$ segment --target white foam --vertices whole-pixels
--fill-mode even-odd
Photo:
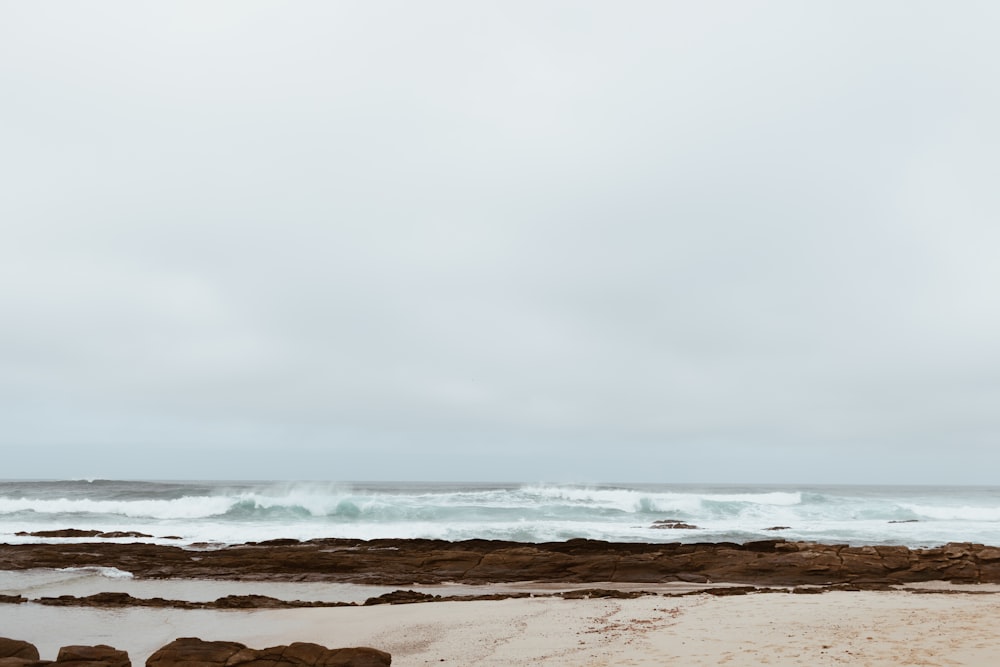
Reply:
[[[900,506],[912,512],[918,516],[938,520],[986,522],[1000,522],[1000,506],[946,506],[915,504],[901,504]]]
[[[59,572],[90,574],[95,574],[110,579],[134,579],[133,573],[113,567],[91,566],[81,567],[57,568]]]
[[[67,498],[53,499],[0,498],[0,514],[30,511],[40,514],[87,514],[116,515],[135,518],[184,519],[195,519],[223,514],[234,505],[234,498],[225,496],[190,496],[168,500],[159,500],[151,499],[130,501],[118,500],[71,499]]]

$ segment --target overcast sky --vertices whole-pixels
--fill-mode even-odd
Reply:
[[[534,481],[997,483],[1000,451],[1000,7],[996,2],[543,2],[259,2],[0,2],[0,477],[230,478]]]

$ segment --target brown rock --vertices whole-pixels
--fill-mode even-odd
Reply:
[[[267,661],[265,665],[274,660],[275,667],[390,667],[392,658],[388,653],[367,647],[328,649],[320,645],[308,643],[294,643],[287,646],[281,646],[264,649],[258,652],[259,656],[256,660]],[[240,663],[232,663],[231,667]]]
[[[727,587],[712,588],[699,591],[701,593],[719,597],[743,595],[759,592],[757,588],[753,586],[725,586]]]
[[[64,595],[57,597],[43,597],[35,600],[36,603],[49,606],[77,606],[106,608],[107,607],[147,607],[193,609],[211,606],[211,604],[159,598],[136,598],[124,592],[103,592],[94,595],[79,597],[68,595]]]
[[[900,570],[910,567],[911,552],[908,548],[900,546],[876,546],[875,549],[881,560],[884,567],[889,571]]]
[[[371,606],[385,604],[406,604],[432,601],[438,598],[438,596],[418,592],[411,590],[398,590],[375,597],[369,598],[364,602],[364,606]]]
[[[83,646],[72,645],[60,648],[55,664],[59,667],[131,667],[131,662],[127,653],[107,645]]]
[[[37,648],[31,643],[24,641],[0,637],[0,658],[17,658],[27,660],[39,660],[39,654]]]
[[[862,547],[848,547],[841,549],[839,553],[844,569],[851,573],[852,577],[863,575],[867,577],[875,577],[884,576],[888,571],[882,558],[878,551],[872,545]]]
[[[77,538],[94,537],[100,535],[102,531],[96,530],[85,530],[68,528],[70,529],[47,530],[28,532],[22,532],[15,533],[19,536],[50,537],[51,538]]]
[[[221,597],[209,605],[216,608],[231,609],[285,608],[295,606],[304,606],[300,604],[291,603],[275,598],[267,596],[249,594],[251,595],[232,595]]]
[[[392,657],[387,653],[367,647],[328,649],[317,644],[299,643],[256,650],[235,642],[205,641],[195,638],[180,638],[156,651],[147,661],[146,667],[390,667]]]
[[[989,562],[996,561],[1000,561],[1000,549],[993,547],[988,547],[980,549],[974,553],[975,558],[980,561]]]
[[[0,544],[0,569],[55,568],[97,566],[114,567],[144,578],[224,578],[261,581],[321,581],[403,586],[451,581],[466,583],[529,581],[570,583],[671,581],[691,574],[716,582],[773,585],[848,583],[861,580],[900,583],[938,579],[1000,583],[1000,548],[969,544],[953,544],[931,549],[911,549],[904,547],[863,547],[769,540],[746,543],[610,543],[591,539],[535,544],[482,540],[451,542],[436,540],[356,540],[322,539],[288,545],[238,545],[204,550],[140,543],[123,544],[100,541],[84,544]],[[109,605],[116,602],[110,597],[94,601]],[[59,604],[59,598],[45,600],[45,604]]]
[[[229,659],[248,647],[236,642],[214,641],[203,641],[197,638],[179,638],[155,651],[146,661],[146,667],[225,667]]]
[[[561,592],[561,597],[565,599],[583,599],[602,598],[625,599],[632,599],[650,594],[642,591],[623,591],[615,589],[605,589],[589,588]]]
[[[655,520],[649,528],[658,529],[698,529],[698,526],[686,523],[682,521],[670,519]]]

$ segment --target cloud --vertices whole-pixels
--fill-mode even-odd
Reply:
[[[199,450],[209,476],[314,476],[316,460],[337,462],[335,478],[568,478],[698,481],[934,481],[936,452],[981,453],[1000,433],[994,408],[1000,391],[1000,312],[991,296],[996,269],[997,55],[986,6],[941,7],[919,3],[807,7],[792,3],[734,3],[723,8],[670,3],[358,4],[244,2],[155,6],[63,4],[55,14],[25,5],[4,8],[0,81],[4,94],[0,269],[0,391],[9,425],[0,445],[30,451],[14,474],[48,477],[54,450],[122,453],[108,476],[158,477],[175,452]],[[826,462],[834,451],[870,458],[881,476]],[[943,482],[981,479],[956,466]],[[231,453],[241,447],[256,454],[234,464]],[[155,466],[123,454],[140,448]]]

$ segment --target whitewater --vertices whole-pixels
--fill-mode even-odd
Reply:
[[[68,481],[0,481],[0,541],[7,543],[87,541],[95,538],[58,538],[31,536],[25,533],[70,528],[111,532],[137,532],[151,536],[107,539],[197,546],[254,542],[273,539],[354,538],[490,539],[541,542],[582,538],[624,542],[742,542],[775,538],[858,545],[896,544],[914,547],[935,546],[949,542],[974,542],[1000,546],[1000,487],[771,486],[620,484],[545,484],[262,482],[220,482],[72,480]],[[657,529],[671,520],[692,527]]]

